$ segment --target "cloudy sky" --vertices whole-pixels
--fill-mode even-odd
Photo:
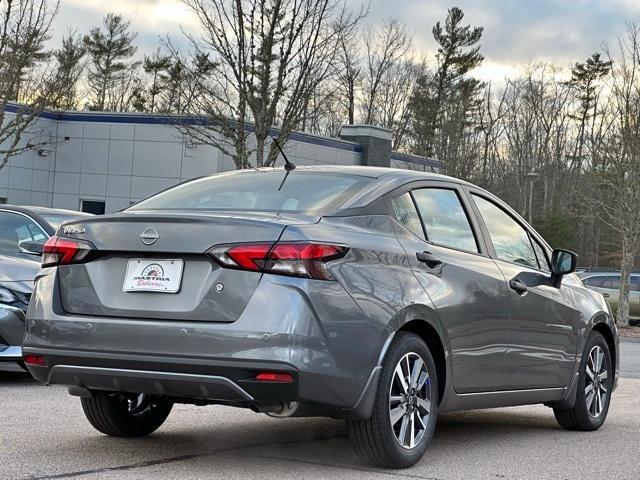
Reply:
[[[482,40],[482,51],[486,58],[484,65],[476,75],[485,79],[497,80],[515,73],[520,66],[535,60],[552,61],[560,66],[566,66],[583,59],[600,48],[603,42],[613,43],[625,27],[625,21],[640,21],[640,0],[457,0],[371,0],[368,22],[375,23],[389,17],[396,17],[405,23],[414,35],[417,46],[426,52],[433,52],[435,48],[430,29],[436,21],[444,18],[448,7],[459,6],[465,13],[465,23],[484,26],[485,30]],[[139,32],[137,42],[141,53],[148,53],[158,47],[158,35],[181,36],[180,29],[194,30],[196,26],[192,16],[179,0],[62,0],[61,10],[55,24],[54,42],[70,28],[83,32],[100,23],[102,17],[108,12],[120,13],[129,18],[133,29]],[[362,4],[362,0],[346,0],[348,4],[357,7]]]

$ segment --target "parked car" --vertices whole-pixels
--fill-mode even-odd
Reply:
[[[601,293],[606,299],[614,313],[617,311],[619,300],[620,278],[621,278],[620,272],[587,271],[579,274],[580,277],[585,286]],[[640,273],[632,273],[630,277],[629,308],[630,321],[640,321]]]
[[[86,218],[87,214],[65,210],[36,207],[20,207],[0,204],[0,362],[22,362],[21,344],[24,333],[25,314],[33,288],[33,280],[40,267],[40,256],[45,242],[62,222],[80,218]]]
[[[190,181],[157,194],[119,213],[70,223],[47,242],[29,311],[23,354],[30,373],[43,383],[68,385],[70,394],[80,397],[86,418],[99,432],[132,438],[150,434],[164,422],[175,403],[232,405],[279,417],[324,415],[348,420],[348,431],[357,452],[373,464],[399,468],[417,463],[431,440],[439,412],[542,403],[552,408],[560,425],[573,430],[597,430],[605,421],[618,370],[617,329],[602,295],[584,287],[574,273],[577,255],[565,250],[552,251],[542,237],[502,201],[482,189],[454,178],[412,171],[364,167],[291,167],[223,173]]]

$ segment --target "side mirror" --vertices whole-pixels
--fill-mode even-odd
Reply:
[[[553,283],[557,287],[561,286],[561,281],[563,276],[574,272],[576,268],[578,255],[571,251],[560,249],[555,249],[552,254],[551,266]]]
[[[19,247],[22,252],[29,254],[41,256],[43,252],[44,243],[39,241],[24,241],[19,243]]]

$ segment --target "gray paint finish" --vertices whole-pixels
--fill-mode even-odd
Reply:
[[[299,167],[321,175],[326,172],[365,175],[374,179],[341,206],[318,217],[267,212],[127,212],[81,222],[87,233],[72,236],[93,242],[106,255],[86,264],[42,269],[28,313],[29,325],[24,344],[25,352],[47,355],[50,369],[54,364],[215,375],[239,375],[247,369],[279,368],[297,375],[296,390],[287,400],[300,400],[309,406],[308,414],[366,418],[371,412],[371,397],[390,337],[406,326],[443,348],[440,411],[547,402],[572,402],[575,396],[577,371],[587,337],[594,327],[610,334],[613,360],[618,364],[617,331],[603,297],[581,286],[570,274],[559,287],[526,266],[495,261],[489,238],[474,210],[466,208],[481,251],[473,254],[422,241],[407,231],[393,216],[390,199],[412,188],[428,186],[457,189],[467,207],[469,184],[434,174],[361,167]],[[219,268],[204,252],[214,245],[242,241],[338,243],[350,247],[347,255],[326,264],[336,281],[325,281]],[[176,295],[122,293],[124,260],[142,256],[149,258],[184,258],[188,276],[184,290]],[[159,242],[149,247],[140,243],[139,234],[150,225],[161,233]],[[533,290],[524,297],[517,296],[507,282],[517,275]],[[426,250],[437,257],[442,264],[430,267],[417,259],[416,254]],[[32,374],[46,382],[47,369],[32,367]],[[226,285],[222,293],[211,292],[210,285],[219,282]],[[259,404],[260,397],[249,383],[244,386]],[[531,235],[538,234],[509,209]],[[78,375],[73,382],[91,381]],[[114,386],[121,374],[114,370]],[[509,208],[493,196],[498,205]]]

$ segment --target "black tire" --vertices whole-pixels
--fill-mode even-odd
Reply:
[[[107,435],[121,437],[142,437],[150,434],[160,427],[166,419],[171,411],[173,404],[168,399],[146,395],[130,394],[110,392],[94,392],[93,397],[89,398],[81,398],[82,407],[86,417],[96,430]]]
[[[437,418],[438,382],[434,360],[427,346],[421,338],[408,332],[401,332],[394,338],[384,359],[375,398],[372,415],[368,420],[347,422],[349,436],[356,453],[367,463],[387,468],[407,468],[418,462],[422,457],[432,438]],[[426,368],[427,377],[422,386],[413,397],[400,395],[408,401],[391,400],[391,392],[394,391],[394,399],[398,397],[396,389],[406,390],[395,376],[395,371],[400,361],[409,358],[408,365],[414,359],[414,367],[417,361],[411,354],[419,356]],[[416,435],[416,441],[413,447],[401,445],[402,425],[406,418],[414,418],[414,423],[421,433]],[[404,406],[405,411],[395,425],[391,424],[391,405]],[[429,411],[422,410],[424,402],[416,401],[416,395],[430,401]],[[423,428],[417,423],[415,414],[419,415],[424,412]],[[412,391],[410,375],[407,390]],[[409,438],[405,434],[403,439]],[[416,385],[420,384],[419,379]]]
[[[554,415],[559,424],[567,430],[588,431],[596,430],[601,427],[607,417],[613,384],[614,374],[609,348],[604,338],[599,332],[593,331],[588,337],[580,364],[578,383],[574,408],[566,409],[554,408]],[[591,373],[590,360],[591,354],[599,348],[604,357],[602,362],[603,370],[607,372],[607,378],[597,382],[598,387],[594,387],[594,377]],[[596,398],[589,397],[588,391],[600,391],[600,396]],[[598,398],[601,399],[598,410]],[[606,390],[604,394],[602,388]]]

